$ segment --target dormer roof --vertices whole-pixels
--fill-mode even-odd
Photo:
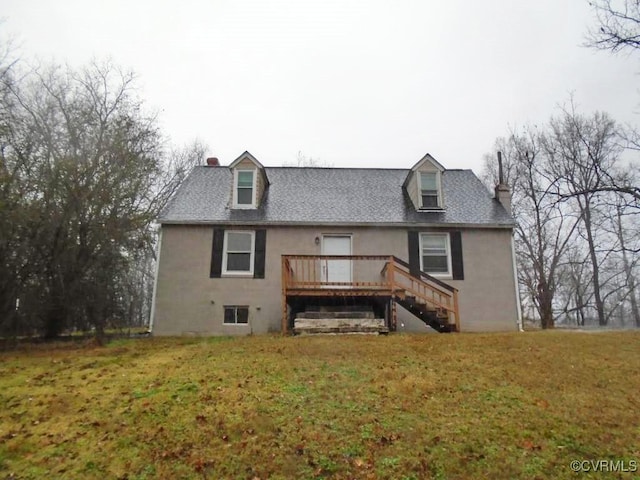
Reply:
[[[245,151],[229,165],[229,168],[234,168],[239,164],[245,160],[248,160],[255,164],[256,166],[257,167],[264,170],[264,166],[249,152]]]
[[[437,160],[428,153],[424,157],[415,164],[411,169],[413,171],[417,171],[427,164],[431,165],[441,172],[445,170],[444,166],[440,164]]]
[[[413,176],[414,173],[423,169],[432,169],[440,172],[441,173],[445,171],[444,167],[428,153],[410,168],[404,182],[403,185],[406,189],[407,184]]]
[[[265,182],[265,185],[269,185],[269,182],[265,168],[249,151],[245,151],[229,165],[229,169],[234,169],[244,164],[248,161],[254,164],[255,166],[260,172]]]

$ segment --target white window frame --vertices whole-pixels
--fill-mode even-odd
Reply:
[[[257,184],[257,170],[253,169],[235,169],[234,172],[233,202],[233,207],[239,209],[252,209],[256,208]],[[252,204],[238,204],[238,190],[239,174],[241,173],[248,172],[252,174]]]
[[[426,171],[424,172],[418,172],[417,179],[418,194],[419,200],[420,210],[440,210],[443,208],[443,204],[441,182],[441,171]],[[436,180],[436,189],[437,207],[423,206],[422,201],[422,182],[421,178],[422,174],[435,174]]]
[[[420,252],[420,270],[434,277],[452,279],[452,263],[450,233],[428,232],[421,232],[419,236]],[[423,235],[445,237],[445,244],[447,260],[447,272],[430,272],[425,269],[423,263]]]
[[[254,273],[255,245],[255,231],[245,230],[225,230],[224,235],[222,269],[222,275],[227,276],[237,276],[252,277]],[[247,234],[251,235],[250,267],[249,271],[227,270],[228,248],[228,233],[242,234]],[[247,253],[245,252],[230,252],[233,253]]]
[[[245,305],[223,305],[223,316],[222,321],[223,325],[238,326],[248,326],[250,322],[249,316],[250,312],[249,306]],[[247,323],[241,323],[237,321],[238,314],[237,313],[238,309],[244,309],[247,309]],[[235,322],[231,323],[225,322],[225,313],[226,309],[234,309],[235,317]]]

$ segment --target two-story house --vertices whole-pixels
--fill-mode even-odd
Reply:
[[[512,238],[514,222],[510,213],[510,194],[507,186],[498,184],[494,198],[471,170],[446,169],[428,154],[410,169],[265,167],[247,151],[228,166],[219,166],[216,158],[193,170],[159,218],[160,228],[159,255],[152,316],[153,335],[220,335],[294,331],[298,317],[309,311],[370,309],[389,331],[510,331],[518,328],[519,309]]]

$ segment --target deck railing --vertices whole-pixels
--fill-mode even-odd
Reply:
[[[283,331],[286,331],[286,296],[373,295],[389,296],[395,298],[415,297],[416,301],[424,304],[447,315],[450,323],[455,323],[459,332],[458,294],[457,289],[422,271],[419,276],[412,274],[409,264],[394,256],[372,255],[346,256],[340,255],[283,255],[282,259]]]
[[[285,275],[285,281],[284,286],[289,290],[305,290],[340,288],[356,289],[361,288],[373,288],[388,289],[392,287],[381,271],[389,260],[390,256],[359,256],[325,255],[321,256],[311,255],[285,255],[283,259],[283,271]]]

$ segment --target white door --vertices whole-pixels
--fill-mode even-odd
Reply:
[[[351,260],[332,260],[322,260],[322,271],[323,281],[331,283],[336,282],[351,282],[352,276],[352,264]],[[351,236],[345,235],[323,235],[322,255],[351,255]]]

